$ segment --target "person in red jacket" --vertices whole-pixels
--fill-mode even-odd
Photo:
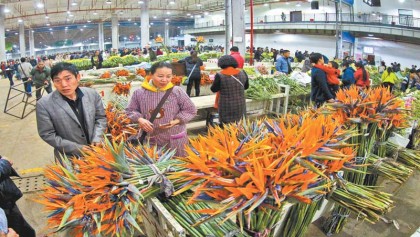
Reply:
[[[356,82],[356,86],[363,89],[365,88],[369,88],[370,87],[370,83],[369,74],[364,67],[363,63],[360,61],[358,62],[356,62],[355,66],[357,70],[356,71],[354,74],[354,77]]]
[[[342,83],[338,78],[340,76],[341,72],[338,68],[338,64],[336,62],[332,61],[331,61],[327,63],[329,64],[328,65],[320,64],[316,64],[313,66],[319,69],[320,69],[326,73],[327,77],[327,81],[328,85],[333,93],[335,93],[339,90],[339,86],[343,84]]]
[[[237,46],[233,46],[230,50],[230,55],[235,58],[235,59],[238,63],[238,67],[236,68],[240,68],[242,69],[244,65],[245,60],[244,59],[240,54],[239,52],[239,48]]]

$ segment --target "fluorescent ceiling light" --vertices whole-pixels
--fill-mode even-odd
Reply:
[[[138,1],[139,4],[143,4],[145,2],[143,1]]]
[[[46,14],[45,19],[49,19],[49,16],[47,15]]]
[[[111,0],[107,0],[106,3],[107,4],[111,4],[113,2]]]
[[[168,1],[170,2],[168,3],[172,5],[176,3],[175,2],[174,0],[170,0],[172,1]]]
[[[36,4],[37,8],[43,8],[44,6],[44,4],[40,2]]]
[[[22,19],[18,19],[19,24],[20,23],[24,21]]]
[[[10,13],[10,9],[6,8],[4,9],[4,13]]]

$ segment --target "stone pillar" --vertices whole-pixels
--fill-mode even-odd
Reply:
[[[149,0],[144,0],[144,2],[141,6],[141,47],[143,48],[147,45],[149,44],[150,40],[149,18]]]
[[[5,5],[0,5],[0,61],[6,61],[6,50],[5,33],[5,12],[4,14]]]
[[[99,50],[101,51],[105,50],[104,33],[104,27],[103,23],[98,23],[98,38]]]
[[[166,46],[171,47],[170,43],[169,30],[170,27],[168,22],[166,22],[164,26],[164,41],[165,45],[168,45]]]
[[[116,13],[112,14],[112,47],[114,49],[119,49],[119,34],[118,17]]]
[[[232,15],[231,0],[225,0],[225,51],[224,49],[225,54],[229,54],[229,50],[231,46],[230,40],[231,42],[232,38]]]
[[[19,44],[21,57],[26,57],[26,47],[25,38],[24,27],[24,23],[23,21],[19,23]]]
[[[35,56],[35,45],[34,36],[34,32],[31,28],[28,32],[29,34],[29,56]]]
[[[241,55],[245,56],[245,46],[246,42],[245,37],[245,0],[230,0],[230,11],[232,15],[231,16],[231,22],[232,38],[231,36],[233,46],[237,46]],[[229,48],[226,48],[227,53],[229,50]],[[228,23],[228,21],[225,22]]]

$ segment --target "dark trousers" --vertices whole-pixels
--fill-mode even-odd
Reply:
[[[6,73],[7,76],[9,80],[10,84],[10,86],[13,86],[14,85],[13,78],[13,74],[9,73]]]
[[[42,89],[40,88],[44,87],[48,94],[52,92],[52,87],[50,82],[49,85],[47,87],[36,85],[35,84],[36,90],[36,100],[38,100],[42,98],[42,94],[41,93]]]
[[[200,87],[201,77],[190,77],[189,82],[188,80],[187,88],[186,92],[189,97],[191,94],[191,92],[193,84],[194,83],[195,90],[196,92],[196,96],[199,96],[200,92]]]
[[[29,94],[31,94],[32,88],[32,81],[28,81],[28,78],[22,78],[23,83],[25,92]]]
[[[16,204],[11,208],[9,209],[4,209],[7,219],[8,223],[8,227],[11,228],[16,231],[19,236],[24,237],[36,237],[36,235],[35,231],[27,222],[24,218]]]
[[[394,85],[394,84],[387,82],[386,82],[382,83],[383,88],[384,87],[388,87],[390,91],[391,92],[392,92]]]

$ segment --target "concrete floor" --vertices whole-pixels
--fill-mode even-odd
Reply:
[[[14,162],[14,166],[18,171],[27,176],[39,174],[41,168],[51,163],[53,158],[53,149],[39,138],[37,131],[35,113],[30,114],[28,117],[22,120],[0,112],[0,154],[8,157]],[[374,225],[354,219],[349,219],[349,222],[342,233],[335,235],[339,237],[374,237],[378,236],[385,237],[410,237],[420,226],[420,203],[417,198],[420,194],[419,184],[420,182],[420,173],[416,172],[410,180],[398,190],[394,197],[395,207],[388,215],[388,217],[398,221],[400,225],[400,231],[391,225],[380,222]],[[18,203],[22,212],[28,221],[36,230],[39,236],[43,236],[48,233],[45,215],[42,210],[42,206],[33,201],[42,193],[27,193]],[[3,111],[9,87],[9,81],[1,78],[0,83],[0,107]],[[320,224],[316,222],[309,227],[307,237],[324,237],[325,235],[319,228]],[[394,190],[395,186],[389,185],[383,181],[386,190]],[[21,113],[23,107],[18,107],[11,111],[17,114]]]

